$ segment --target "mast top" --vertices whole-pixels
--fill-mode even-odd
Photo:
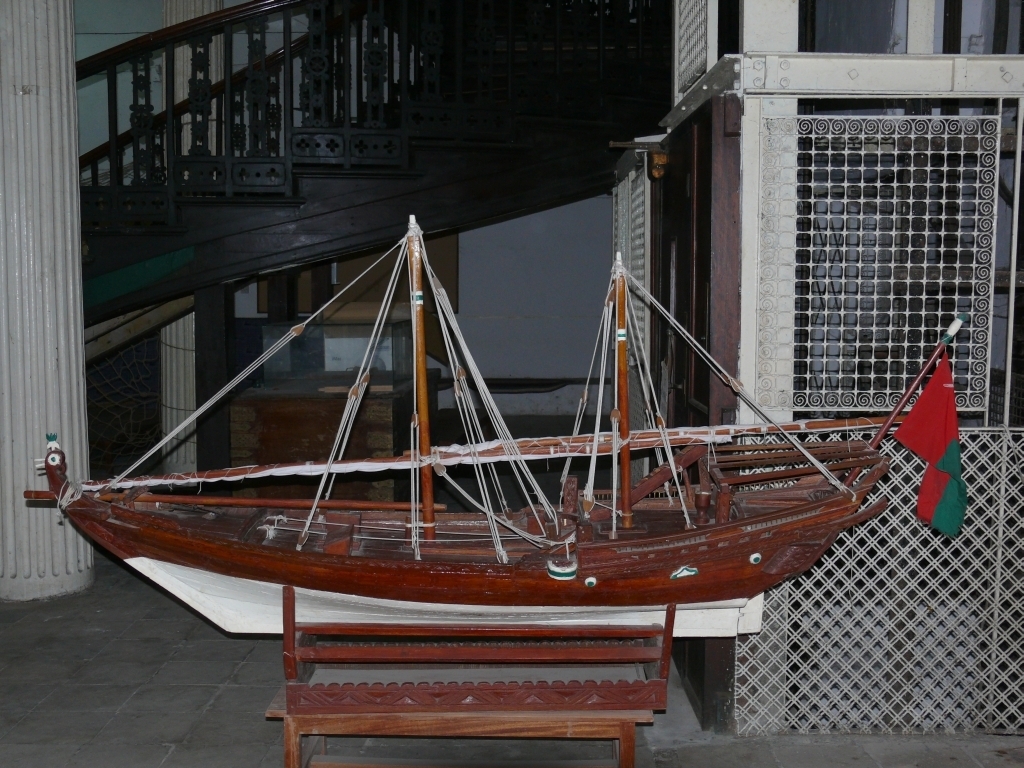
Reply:
[[[412,236],[418,236],[422,235],[422,231],[417,222],[415,215],[410,215],[409,218],[409,229],[408,227],[407,237]]]

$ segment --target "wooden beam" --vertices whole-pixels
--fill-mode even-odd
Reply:
[[[191,295],[158,306],[150,310],[131,313],[120,318],[129,317],[128,321],[118,325],[113,321],[99,325],[114,326],[111,330],[96,336],[85,344],[85,359],[88,364],[132,342],[177,319],[191,311],[194,301]]]
[[[740,330],[740,140],[739,133],[742,105],[735,93],[711,99],[712,132],[711,145],[711,241],[709,307],[709,351],[733,376],[738,375]],[[709,423],[714,424],[728,424],[737,422],[737,401],[735,393],[715,377],[711,375],[709,397]]]
[[[84,333],[84,341],[89,342],[127,323],[146,312],[150,311],[154,307],[145,307],[110,319],[105,321],[93,324],[86,327]]]

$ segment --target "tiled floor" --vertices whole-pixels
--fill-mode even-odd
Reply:
[[[281,723],[264,719],[263,713],[283,679],[280,639],[228,637],[122,566],[98,555],[95,587],[82,594],[36,603],[0,603],[0,768],[87,766],[91,768],[149,767],[254,768],[282,765]],[[639,735],[637,766],[699,766],[703,768],[803,768],[857,766],[874,768],[943,767],[999,768],[1024,765],[1024,738],[979,736],[869,737],[832,736],[738,739],[701,733],[680,688],[671,690],[669,709]],[[498,760],[602,757],[610,754],[609,743],[582,744],[351,739],[338,742],[337,751],[368,756],[421,757],[472,759],[484,766]]]

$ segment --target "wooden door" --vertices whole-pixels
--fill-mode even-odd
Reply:
[[[661,181],[659,214],[660,250],[656,258],[656,276],[659,298],[685,328],[702,344],[708,346],[709,335],[711,199],[710,126],[710,109],[706,108],[699,115],[674,131],[668,139],[669,160],[668,171]],[[685,343],[669,330],[667,324],[660,322],[655,326],[656,336],[655,352],[662,376],[668,379],[662,385],[667,394],[667,418],[672,426],[696,426],[709,424],[709,369]]]

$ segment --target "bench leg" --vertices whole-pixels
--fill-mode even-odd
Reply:
[[[286,715],[284,718],[284,768],[301,768],[302,757],[301,742],[301,734],[293,718]]]
[[[621,723],[619,738],[617,742],[618,750],[618,764],[619,768],[635,768],[635,723]]]

